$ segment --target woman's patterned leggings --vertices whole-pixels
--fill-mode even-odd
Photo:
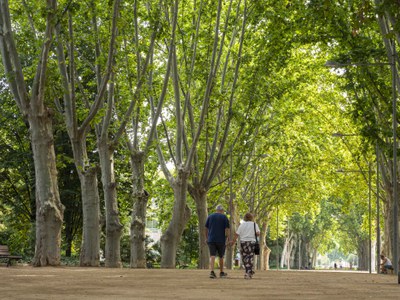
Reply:
[[[252,242],[248,241],[246,242],[241,242],[240,252],[242,259],[243,264],[245,268],[245,272],[248,274],[253,274],[254,251],[255,246],[255,242]]]

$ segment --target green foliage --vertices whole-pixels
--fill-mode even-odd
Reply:
[[[182,238],[180,242],[176,257],[177,266],[192,266],[196,267],[198,261],[199,247],[198,243],[199,239],[198,232],[198,226],[196,216],[192,216],[192,217],[183,233]]]
[[[0,203],[0,244],[8,245],[12,253],[17,253],[21,254],[28,259],[33,256],[35,231],[34,224],[35,217],[34,182],[34,170],[32,158],[30,154],[29,134],[26,125],[21,119],[18,112],[12,102],[10,96],[5,90],[1,89],[0,104],[0,122],[2,125],[0,128],[0,193],[2,196]]]

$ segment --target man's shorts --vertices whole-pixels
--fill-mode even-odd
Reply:
[[[226,249],[225,243],[220,243],[208,242],[209,249],[210,255],[211,256],[216,256],[217,252],[220,258],[223,258],[225,253],[225,247]]]

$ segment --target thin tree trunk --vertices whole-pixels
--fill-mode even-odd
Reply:
[[[302,243],[301,234],[298,240],[298,269],[301,269],[302,263]]]
[[[189,191],[196,204],[196,208],[198,219],[199,244],[199,254],[198,269],[209,269],[209,252],[205,235],[206,231],[205,225],[208,214],[207,205],[207,195],[206,190],[202,192],[199,188],[193,187],[195,188],[189,188]]]
[[[102,181],[105,201],[106,227],[105,263],[106,267],[111,267],[118,268],[122,266],[120,252],[120,241],[123,226],[120,222],[119,217],[118,205],[116,195],[116,184],[114,176],[114,162],[113,151],[109,146],[107,140],[101,140],[98,142],[100,162],[102,173],[101,177]]]
[[[267,231],[267,224],[268,223],[264,222],[261,224],[259,240],[260,246],[260,253],[259,257],[260,263],[260,269],[263,270],[267,270],[266,265],[268,262],[269,261],[265,261],[265,257],[264,253],[265,249],[267,249],[266,243],[265,243]]]
[[[234,217],[236,213],[235,212],[235,207],[233,203],[233,199],[230,199],[231,195],[231,194],[225,196],[227,202],[229,203],[229,214],[230,212],[229,224],[230,228],[228,237],[230,241],[232,241],[235,228],[234,224],[235,222]],[[232,269],[233,267],[233,261],[235,256],[234,247],[227,247],[226,250],[226,257],[224,261],[225,264],[227,269]]]
[[[281,257],[280,267],[283,268],[287,263],[287,258],[286,260],[287,255],[288,243],[288,238],[285,238],[285,240],[282,252]]]
[[[133,207],[131,225],[130,243],[131,253],[130,264],[131,268],[146,268],[145,236],[146,220],[146,210],[149,196],[144,189],[144,163],[145,157],[143,152],[139,152],[131,155],[132,174],[133,182],[132,181],[133,189],[132,197]]]
[[[392,252],[393,254],[393,237],[394,239],[393,230],[393,202],[392,171],[392,160],[389,164],[381,164],[381,175],[383,188],[386,196],[383,200],[382,214],[384,222],[383,231],[384,229],[383,238],[383,242],[381,248],[381,253],[388,257],[393,257]],[[388,159],[384,157],[381,161],[387,161]]]

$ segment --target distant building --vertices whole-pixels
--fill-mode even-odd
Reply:
[[[161,237],[161,231],[158,227],[158,221],[156,220],[147,220],[146,223],[146,235],[147,235],[154,241],[151,243],[155,243],[159,241]]]

